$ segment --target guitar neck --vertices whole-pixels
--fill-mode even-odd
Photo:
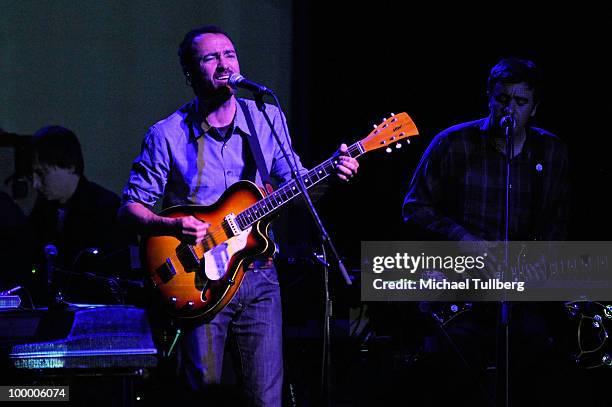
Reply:
[[[274,213],[284,205],[302,193],[297,185],[297,181],[292,179],[281,187],[255,204],[241,212],[236,216],[236,220],[239,227],[244,230],[265,217]],[[323,180],[335,172],[339,156],[335,155],[317,166],[301,177],[306,188],[309,189]],[[356,159],[365,152],[362,146],[359,141],[348,148],[348,155]]]
[[[589,277],[594,277],[601,276],[601,273],[608,271],[608,256],[604,255],[598,255],[594,256],[582,255],[583,256],[573,257],[567,259],[552,261],[546,261],[542,264],[536,263],[518,264],[518,267],[513,268],[513,275],[523,275],[528,274],[530,270],[535,265],[539,265],[543,267],[548,279],[569,277],[586,279]]]

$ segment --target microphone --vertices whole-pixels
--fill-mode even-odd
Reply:
[[[503,129],[514,129],[516,125],[516,123],[512,115],[504,115],[500,120],[500,127]]]
[[[257,83],[251,81],[245,78],[241,75],[237,73],[233,73],[228,80],[228,85],[235,89],[241,88],[252,92],[258,94],[264,94],[273,95],[273,91],[266,87]]]

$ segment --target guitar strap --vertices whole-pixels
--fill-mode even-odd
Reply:
[[[543,186],[544,171],[548,170],[544,164],[544,142],[534,131],[531,135],[531,141],[532,151],[530,169],[533,173],[532,191],[531,198],[531,216],[534,221],[532,222],[533,228],[531,232],[531,239],[538,240],[542,240],[543,237],[541,227],[545,215],[543,212],[544,207],[543,203],[544,195]]]
[[[245,101],[241,99],[237,99],[238,103],[240,106],[246,119],[250,134],[247,138],[250,146],[251,152],[263,183],[268,194],[272,193],[274,189],[270,177],[263,155],[256,131],[247,105]]]

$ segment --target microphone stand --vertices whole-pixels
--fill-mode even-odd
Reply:
[[[500,305],[497,338],[497,364],[496,368],[497,378],[497,386],[496,397],[500,406],[509,406],[509,332],[511,305],[504,299],[501,300]],[[509,267],[509,244],[510,210],[511,172],[511,162],[514,151],[514,140],[513,142],[514,122],[510,116],[509,119],[502,118],[502,126],[505,130],[506,146],[506,169],[505,192],[504,235],[504,249],[505,265],[503,269],[502,279],[506,282],[507,274]],[[507,294],[504,290],[504,297],[505,298]]]
[[[328,246],[337,262],[338,268],[342,275],[347,285],[351,285],[352,282],[337,251],[326,230],[313,204],[309,194],[301,176],[300,176],[296,167],[296,163],[292,163],[287,152],[284,147],[265,108],[265,104],[263,101],[264,92],[253,92],[254,98],[259,111],[261,111],[291,171],[292,176],[296,183],[319,232],[319,237],[323,247]],[[331,337],[330,326],[330,320],[332,313],[332,302],[328,290],[328,269],[329,265],[324,256],[320,260],[324,264],[325,282],[325,304],[324,353],[323,357],[324,363],[323,377],[326,377],[325,384],[326,388],[324,392],[327,406],[331,406],[331,378],[329,370],[331,366],[330,341]],[[272,91],[268,90],[270,94],[274,99],[280,111],[280,105],[276,96]]]
[[[48,308],[59,308],[65,306],[63,294],[57,285],[56,274],[57,269],[55,264],[56,258],[58,255],[58,251],[56,246],[52,244],[47,244],[44,248],[45,261],[46,261],[47,302]]]
[[[327,263],[326,253],[324,243],[321,246],[321,254],[314,253],[314,258],[323,266],[324,274],[325,313],[324,318],[323,351],[322,370],[320,386],[321,392],[320,396],[321,400],[325,399],[327,406],[331,406],[331,341],[331,328],[332,306],[332,301],[330,296],[329,283],[329,263]]]

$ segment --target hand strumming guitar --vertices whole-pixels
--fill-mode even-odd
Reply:
[[[176,230],[174,236],[180,240],[189,244],[197,244],[201,242],[206,234],[210,224],[204,221],[198,219],[193,216],[186,216],[173,219]]]

